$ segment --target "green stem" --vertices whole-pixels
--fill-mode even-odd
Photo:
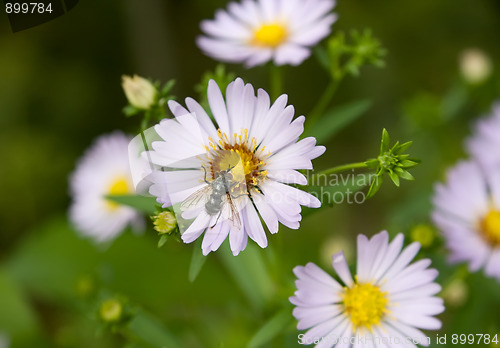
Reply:
[[[323,93],[321,97],[318,102],[312,110],[308,116],[307,121],[307,128],[312,127],[321,117],[324,113],[326,109],[329,105],[339,85],[342,78],[336,78],[338,79],[333,79]]]
[[[278,98],[282,93],[283,89],[283,77],[282,68],[273,64],[271,64],[270,71],[270,82],[271,98],[274,100]]]
[[[151,116],[151,111],[149,110],[147,110],[144,115],[144,117],[141,123],[140,129],[140,133],[141,137],[144,147],[145,150],[149,150],[149,149],[146,138],[144,133],[147,128],[148,128],[149,120]]]
[[[151,119],[151,110],[146,110],[144,116],[143,120],[142,120],[140,128],[141,128],[141,132],[143,132],[148,128],[150,117]]]
[[[358,163],[354,163],[342,165],[330,168],[317,174],[318,175],[327,175],[346,171],[356,169],[365,169],[369,167],[364,163],[366,162],[356,162]]]

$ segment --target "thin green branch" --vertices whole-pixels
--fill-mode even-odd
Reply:
[[[340,83],[341,79],[333,79],[323,93],[318,102],[312,110],[308,116],[306,126],[308,129],[318,122],[321,117],[325,112],[337,90]]]
[[[365,169],[369,167],[364,163],[366,162],[356,162],[358,163],[354,163],[342,165],[330,168],[315,175],[327,175],[356,169]]]

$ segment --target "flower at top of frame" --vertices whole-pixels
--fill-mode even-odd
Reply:
[[[335,0],[243,0],[239,2],[230,2],[226,10],[217,10],[214,20],[204,20],[201,24],[201,28],[205,35],[198,38],[196,42],[205,54],[219,61],[234,63],[243,63],[248,67],[260,65],[272,60],[275,65],[298,65],[311,55],[311,48],[331,33],[331,25],[337,20],[337,15],[330,12],[335,6]]]

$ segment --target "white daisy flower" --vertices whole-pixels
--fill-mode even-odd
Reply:
[[[435,296],[442,288],[434,281],[438,274],[437,270],[428,268],[432,262],[427,258],[410,264],[419,251],[420,244],[415,242],[402,250],[404,235],[398,234],[390,244],[388,232],[384,231],[369,239],[363,235],[358,235],[357,248],[357,274],[353,279],[342,251],[334,255],[332,264],[343,285],[313,263],[294,268],[297,290],[290,300],[295,306],[293,314],[298,320],[297,329],[302,330],[309,329],[306,333],[298,336],[303,344],[314,344],[318,347],[415,347],[415,344],[429,345],[428,338],[418,329],[435,330],[441,328],[441,322],[433,316],[444,311],[443,300]]]
[[[232,252],[236,255],[245,248],[249,237],[263,248],[267,246],[267,240],[260,216],[271,233],[278,232],[278,222],[290,228],[297,229],[301,218],[301,206],[320,207],[319,199],[287,184],[307,185],[307,179],[297,169],[313,169],[311,160],[319,156],[325,151],[325,147],[316,145],[316,140],[311,137],[297,141],[303,131],[304,115],[294,119],[294,106],[287,106],[287,95],[282,95],[271,105],[269,95],[261,88],[255,97],[254,87],[238,78],[227,87],[225,100],[217,84],[212,79],[208,86],[208,101],[217,126],[212,121],[205,110],[192,98],[185,99],[187,109],[174,101],[169,101],[169,107],[176,119],[165,119],[155,126],[156,133],[164,140],[152,142],[153,151],[143,153],[154,165],[163,167],[164,171],[155,171],[150,177],[153,182],[150,191],[165,208],[172,205],[190,206],[185,202],[194,202],[194,209],[181,212],[183,218],[197,218],[182,234],[182,240],[187,243],[193,242],[205,231],[202,246],[204,254],[217,250],[228,235]],[[223,177],[227,177],[228,171],[232,173],[232,182],[227,189],[231,193],[229,199],[221,183]],[[235,208],[230,211],[231,205],[229,200],[233,201]],[[223,192],[218,195],[213,193],[218,190]],[[203,198],[199,192],[207,192]]]
[[[476,124],[473,136],[468,140],[466,145],[469,153],[486,168],[493,166],[500,165],[500,152],[497,150],[500,149],[500,103],[498,103],[493,106],[492,116],[479,120]]]
[[[310,47],[314,45],[330,34],[332,24],[336,21],[337,15],[329,12],[335,7],[335,0],[243,0],[239,3],[233,2],[229,3],[227,11],[219,10],[215,13],[215,20],[206,20],[201,23],[201,28],[206,35],[198,38],[197,43],[205,54],[217,60],[233,63],[245,63],[246,67],[251,67],[263,64],[271,60],[277,65],[298,65],[311,55]]]
[[[79,161],[75,170],[70,177],[70,189],[73,201],[70,208],[70,219],[81,234],[92,238],[98,242],[105,242],[114,238],[130,224],[137,228],[141,227],[143,221],[139,213],[129,207],[120,205],[105,198],[108,195],[122,195],[135,193],[131,177],[128,156],[128,146],[130,139],[120,131],[98,137]]]
[[[500,166],[492,167],[486,172],[475,161],[462,161],[448,172],[446,183],[436,185],[433,201],[435,209],[432,215],[433,220],[445,236],[447,246],[451,253],[449,262],[468,262],[470,270],[474,272],[483,267],[486,275],[500,279]]]

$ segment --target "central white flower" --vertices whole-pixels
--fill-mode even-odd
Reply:
[[[196,218],[182,234],[183,241],[189,243],[195,240],[205,231],[202,246],[204,254],[217,250],[228,234],[232,250],[235,255],[245,248],[249,237],[262,247],[267,247],[266,235],[260,220],[260,216],[271,233],[277,233],[279,222],[290,228],[297,229],[301,218],[301,205],[318,208],[321,204],[314,196],[286,184],[308,184],[305,176],[296,170],[301,169],[312,169],[311,160],[321,155],[326,149],[322,146],[316,146],[316,141],[313,137],[297,140],[303,131],[304,115],[293,120],[294,108],[287,105],[287,95],[282,95],[271,105],[269,95],[261,88],[256,95],[253,86],[238,78],[227,87],[225,100],[215,81],[210,81],[208,88],[208,100],[216,125],[201,106],[191,98],[186,99],[187,109],[173,100],[168,105],[176,119],[165,119],[154,128],[162,140],[151,143],[153,150],[144,155],[155,165],[164,169],[153,173],[150,191],[164,207],[179,205],[185,209],[181,217]]]

